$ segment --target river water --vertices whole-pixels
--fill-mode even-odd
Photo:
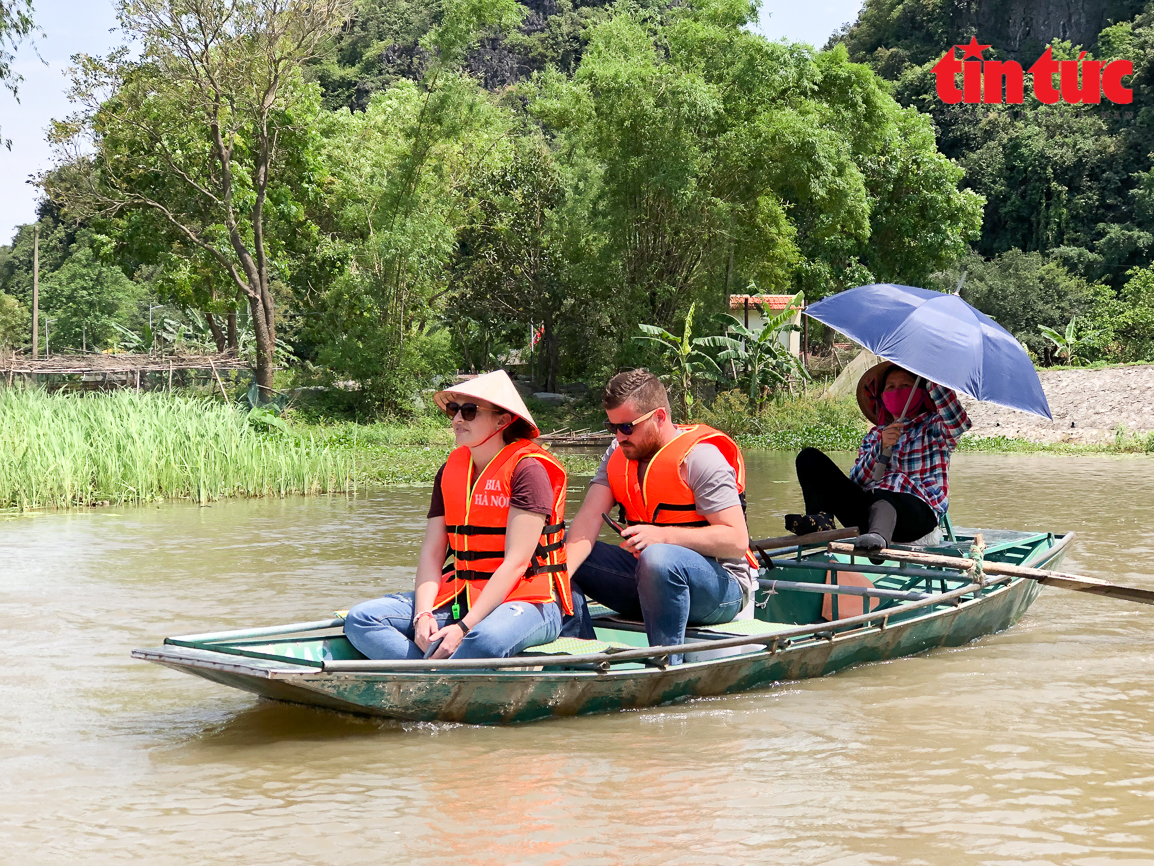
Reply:
[[[362,496],[113,509],[16,517],[0,522],[0,703],[0,863],[299,864],[651,864],[1154,864],[1154,608],[1047,588],[1016,628],[969,645],[749,694],[644,711],[499,728],[390,723],[274,703],[129,658],[132,647],[157,645],[165,635],[316,619],[365,597],[410,586],[429,490],[401,487]],[[958,525],[1078,532],[1065,570],[1154,588],[1154,460],[962,454],[953,460],[951,513]],[[779,534],[782,514],[801,505],[785,454],[750,454],[750,528],[755,536]]]

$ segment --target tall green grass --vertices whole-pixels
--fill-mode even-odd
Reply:
[[[254,431],[241,411],[205,399],[171,395],[123,392],[106,395],[50,395],[39,389],[0,389],[0,508],[72,507],[100,502],[137,503],[162,499],[188,499],[201,503],[224,497],[327,493],[351,489],[355,470],[352,454],[326,447],[312,438],[281,433],[267,434]]]

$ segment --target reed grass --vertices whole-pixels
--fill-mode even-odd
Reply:
[[[248,424],[245,413],[202,397],[128,392],[100,395],[51,395],[39,389],[8,388],[0,391],[0,507],[23,509],[84,506],[104,501],[120,504],[184,498],[202,503],[228,496],[278,496],[346,491],[354,486],[354,455],[324,445],[311,436],[259,433]]]

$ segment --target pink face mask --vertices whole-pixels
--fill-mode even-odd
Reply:
[[[900,387],[882,393],[882,402],[891,416],[896,419],[902,416],[903,410],[906,418],[914,417],[928,403],[928,396],[925,390],[921,388],[913,389],[909,387]],[[909,400],[908,409],[906,406],[907,400]],[[913,398],[909,396],[913,390]]]

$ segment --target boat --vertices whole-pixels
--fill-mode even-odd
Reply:
[[[951,530],[947,539],[918,550],[951,557],[970,556],[971,568],[927,566],[892,560],[875,563],[853,554],[831,552],[832,545],[795,545],[764,555],[751,617],[716,626],[691,626],[680,647],[648,647],[643,626],[600,606],[591,609],[597,640],[561,639],[506,659],[373,661],[360,656],[343,635],[340,615],[311,622],[167,638],[161,647],[134,650],[132,656],[275,700],[398,720],[492,725],[662,706],[695,699],[768,689],[780,683],[828,675],[853,666],[904,657],[941,647],[956,647],[1014,626],[1042,590],[1037,579],[983,572],[983,562],[1052,569],[1060,563],[1075,536],[1002,530]],[[673,653],[685,655],[683,664],[667,663]]]

